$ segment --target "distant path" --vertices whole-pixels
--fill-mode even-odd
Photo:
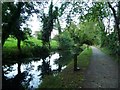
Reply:
[[[118,67],[117,63],[116,63],[108,56],[95,47],[91,46],[93,47],[91,47],[93,52],[90,63],[90,66],[89,66],[85,76],[85,80],[83,88],[118,88]]]

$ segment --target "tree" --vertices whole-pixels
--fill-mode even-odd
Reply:
[[[21,41],[24,41],[26,38],[27,40],[27,38],[24,32],[20,30],[16,32],[14,32],[14,35],[17,39],[17,45],[18,49],[20,52],[21,54]]]
[[[120,1],[118,1],[117,6],[117,12],[114,7],[113,8],[110,2],[108,2],[109,8],[112,10],[115,21],[115,28],[118,35],[117,34],[119,43],[120,45],[120,26],[119,28],[120,22]]]
[[[23,31],[26,35],[26,37],[32,37],[31,33],[32,35],[32,30],[30,28],[26,27],[22,29],[24,30]]]
[[[56,7],[54,12],[53,9],[53,2],[51,2],[49,9],[48,16],[44,14],[46,13],[43,13],[42,19],[43,24],[42,37],[43,45],[44,47],[47,43],[49,48],[50,50],[50,41],[51,33],[53,29],[53,24],[57,16],[57,14],[55,13],[57,9]]]
[[[12,32],[13,30],[13,32],[20,29],[18,28],[20,27],[19,24],[19,20],[21,11],[23,4],[21,3],[19,3],[16,5],[15,6],[13,2],[8,2],[10,3],[3,3],[3,11],[2,15],[3,17],[6,16],[4,17],[9,18],[7,19],[3,18],[3,22],[2,31],[3,29],[2,35],[3,33],[2,38],[2,47],[4,45],[5,41],[9,36]],[[6,11],[9,10],[9,12]],[[9,15],[10,13],[10,17]],[[10,8],[7,8],[8,7]]]
[[[91,20],[92,21],[87,22],[83,22],[77,25],[76,26],[74,22],[71,22],[70,26],[67,27],[66,30],[69,31],[70,35],[74,42],[74,45],[72,51],[73,49],[74,55],[74,71],[75,71],[79,70],[77,68],[77,56],[78,56],[81,51],[82,53],[82,49],[80,47],[84,44],[92,45],[100,43],[98,42],[100,39],[100,32],[99,28],[98,23]]]
[[[74,42],[72,38],[71,37],[70,32],[69,34],[68,30],[67,30],[63,32],[59,35],[59,46],[60,44],[59,49],[62,50],[67,50],[65,51],[70,50],[71,50],[74,44]]]
[[[35,10],[33,5],[35,4],[32,2],[29,3],[25,2],[16,2],[18,3],[10,2],[3,2],[2,5],[2,10],[3,8],[2,13],[2,18],[3,16],[2,21],[2,46],[3,46],[5,42],[9,36],[9,35],[14,34],[16,34],[17,30],[19,34],[19,32],[20,28],[21,30],[21,25],[27,20],[32,13],[37,13],[38,11],[36,8]],[[27,15],[24,14],[26,13]]]
[[[31,3],[23,2],[16,2],[18,3],[10,2],[3,2],[2,5],[2,10],[3,8],[2,13],[2,18],[3,16],[2,21],[3,21],[2,24],[2,47],[9,36],[10,35],[12,35],[16,37],[17,39],[17,45],[19,52],[19,56],[17,57],[21,58],[21,53],[22,55],[21,51],[21,48],[20,43],[21,45],[21,40],[25,40],[26,38],[25,33],[22,31],[21,26],[24,22],[25,25],[25,22],[33,12],[37,12],[34,8],[32,1]],[[21,66],[21,62],[19,60],[18,65],[18,73],[21,73],[20,66]],[[27,13],[27,16],[23,15],[26,13]]]

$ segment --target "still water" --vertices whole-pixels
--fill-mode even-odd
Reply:
[[[26,64],[21,64],[21,69],[20,67],[21,71],[22,72],[27,71],[28,74],[25,79],[26,81],[30,79],[31,79],[29,83],[28,88],[33,87],[33,88],[37,88],[40,84],[42,81],[41,77],[40,73],[41,75],[41,70],[38,70],[38,68],[41,64],[42,66],[42,61],[44,60],[40,59],[37,61],[32,61]],[[6,75],[5,73],[4,75],[8,78],[13,78],[18,74],[18,70],[17,67],[18,69],[18,64],[17,63],[13,65],[12,65],[9,67],[5,66],[7,65],[3,66],[3,70],[5,71],[9,68],[11,68],[11,71],[7,71]],[[50,55],[50,57],[47,57],[46,60],[50,60],[50,65],[52,70],[57,70],[58,68],[58,64],[57,64],[54,62],[60,58],[60,57],[58,53],[53,53],[55,54]],[[66,66],[65,64],[62,68],[62,70],[66,68]],[[24,82],[23,83],[24,85]]]

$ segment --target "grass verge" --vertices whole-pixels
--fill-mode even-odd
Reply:
[[[97,47],[98,48],[103,52],[108,55],[112,58],[114,59],[112,60],[116,60],[114,61],[120,63],[120,55],[119,57],[116,53],[116,55],[112,53],[112,51],[106,47],[101,47],[103,48]]]
[[[73,59],[62,72],[58,73],[59,74],[55,76],[51,75],[46,76],[43,80],[43,81],[37,90],[40,90],[42,88],[81,88],[84,80],[84,73],[86,70],[89,64],[91,55],[92,53],[92,49],[90,48],[86,48],[78,57],[78,67],[81,69],[78,71],[73,71],[73,66],[74,64]]]

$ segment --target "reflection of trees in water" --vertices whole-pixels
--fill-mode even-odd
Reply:
[[[27,73],[28,72],[33,68],[32,66],[29,68],[28,69],[26,65],[26,70],[27,71],[21,72],[21,65],[24,61],[23,62],[24,58],[20,55],[22,55],[22,53],[19,53],[18,57],[16,58],[17,60],[16,59],[17,63],[18,67],[17,65],[17,70],[18,74],[13,78],[10,78],[10,79],[5,76],[5,74],[8,74],[13,71],[13,67],[6,65],[3,67],[8,69],[5,71],[2,69],[3,70],[2,73],[2,86],[3,90],[10,90],[8,89],[13,90],[21,90],[28,89],[28,85],[29,87],[30,82],[33,78],[33,77],[32,75]],[[44,60],[49,56],[49,50],[47,48],[43,47],[42,48],[41,53],[38,54],[43,57],[39,57],[43,59],[42,68],[42,70],[43,74],[42,72],[43,76],[45,74],[49,74],[51,71],[50,63],[49,63],[50,61],[49,60],[47,61]],[[28,76],[27,78],[25,77]]]
[[[23,63],[23,59],[20,60],[20,57],[18,61],[17,65],[18,63],[17,70],[18,74],[13,78],[9,79],[8,78],[4,76],[5,72],[3,72],[3,86],[4,90],[8,90],[6,89],[9,88],[13,90],[19,90],[20,87],[20,90],[24,90],[22,89],[24,86],[24,89],[28,89],[29,85],[30,85],[30,81],[34,78],[33,75],[32,75],[28,73],[27,72],[31,71],[34,67],[33,68],[32,64],[27,65],[25,71],[27,71],[22,73],[21,70],[21,64]],[[60,56],[60,57],[57,61],[56,59],[57,63],[56,63],[58,66],[59,67],[54,70],[51,69],[50,63],[50,59],[53,54],[49,55],[49,52],[47,50],[43,50],[45,51],[42,58],[42,66],[41,64],[38,68],[40,71],[39,72],[42,78],[46,75],[50,75],[50,74],[52,75],[53,73],[53,75],[61,71],[62,67],[63,66],[64,66],[70,61],[72,56],[70,51],[61,51],[59,52]],[[11,68],[10,66],[8,71],[12,72],[13,68],[12,70],[12,66]],[[6,67],[8,67],[7,65]],[[29,66],[30,65],[32,66]],[[19,89],[16,89],[17,88]]]
[[[47,75],[51,74],[51,70],[50,61],[47,61],[43,60],[41,67],[41,74],[43,78],[45,76],[43,75]]]
[[[43,47],[44,51],[44,53],[42,55],[42,61],[43,59],[42,65],[39,66],[40,70],[41,68],[41,74],[43,78],[44,76],[45,75],[49,75],[51,72],[50,59],[50,52],[48,48],[47,47]],[[49,57],[46,61],[46,59],[49,55]]]
[[[33,78],[31,74],[29,74],[27,73],[31,70],[26,69],[26,71],[22,72],[21,71],[21,64],[22,64],[20,61],[16,64],[18,64],[17,71],[19,73],[15,76],[11,78],[5,76],[5,74],[8,74],[13,71],[13,67],[9,66],[10,65],[6,65],[3,67],[8,69],[4,70],[3,69],[2,67],[2,89],[5,90],[23,90],[27,89],[30,83],[29,83],[32,79]],[[26,79],[27,76],[28,76],[30,77]]]
[[[71,59],[72,55],[70,50],[62,51],[59,52],[60,56],[60,58],[55,61],[55,64],[59,65],[58,66],[58,68],[54,70],[52,70],[50,63],[50,59],[52,55],[50,55],[50,51],[46,49],[48,48],[44,47],[43,46],[44,52],[42,54],[42,65],[39,65],[38,67],[38,71],[41,71],[40,74],[43,79],[45,75],[48,75],[53,74],[57,72],[60,72],[62,68],[62,66],[65,66]]]
[[[12,72],[13,71],[13,68],[12,67],[9,67],[6,71],[3,71],[3,68],[2,68],[2,88],[3,88],[3,90],[25,90],[25,89],[28,89],[28,86],[29,86],[30,82],[33,78],[32,74],[30,74],[28,73],[31,69],[26,69],[26,71],[23,72],[22,73],[20,68],[21,67],[21,63],[18,63],[18,67],[19,69],[16,70],[18,71],[18,74],[12,78],[6,77],[5,74],[9,74],[9,72]],[[7,65],[6,67],[8,67]],[[20,70],[19,72],[18,70]],[[27,76],[28,76],[28,77]]]
[[[15,76],[14,78],[10,78],[10,79],[5,76],[4,73],[5,73],[2,69],[2,90],[24,90],[24,88],[22,84],[22,83],[27,75],[27,72],[20,73]]]
[[[50,54],[48,59],[43,59],[42,65],[40,65],[38,66],[38,70],[41,70],[41,74],[39,74],[43,77],[42,78],[46,75],[53,74],[57,72],[60,72],[62,70],[62,66],[65,66],[71,59],[72,55],[70,50],[65,50],[67,51],[61,51],[59,52],[60,58],[55,60],[55,64],[59,65],[58,66],[58,68],[53,70],[51,69],[50,62],[50,56],[51,56]]]
[[[21,68],[20,70],[21,66],[21,62],[18,62],[18,74],[22,73],[21,72]]]
[[[63,51],[59,51],[59,54],[60,58],[59,59],[55,61],[55,63],[62,67],[63,66],[64,66],[70,62],[72,57],[72,54],[70,50],[67,50]]]

